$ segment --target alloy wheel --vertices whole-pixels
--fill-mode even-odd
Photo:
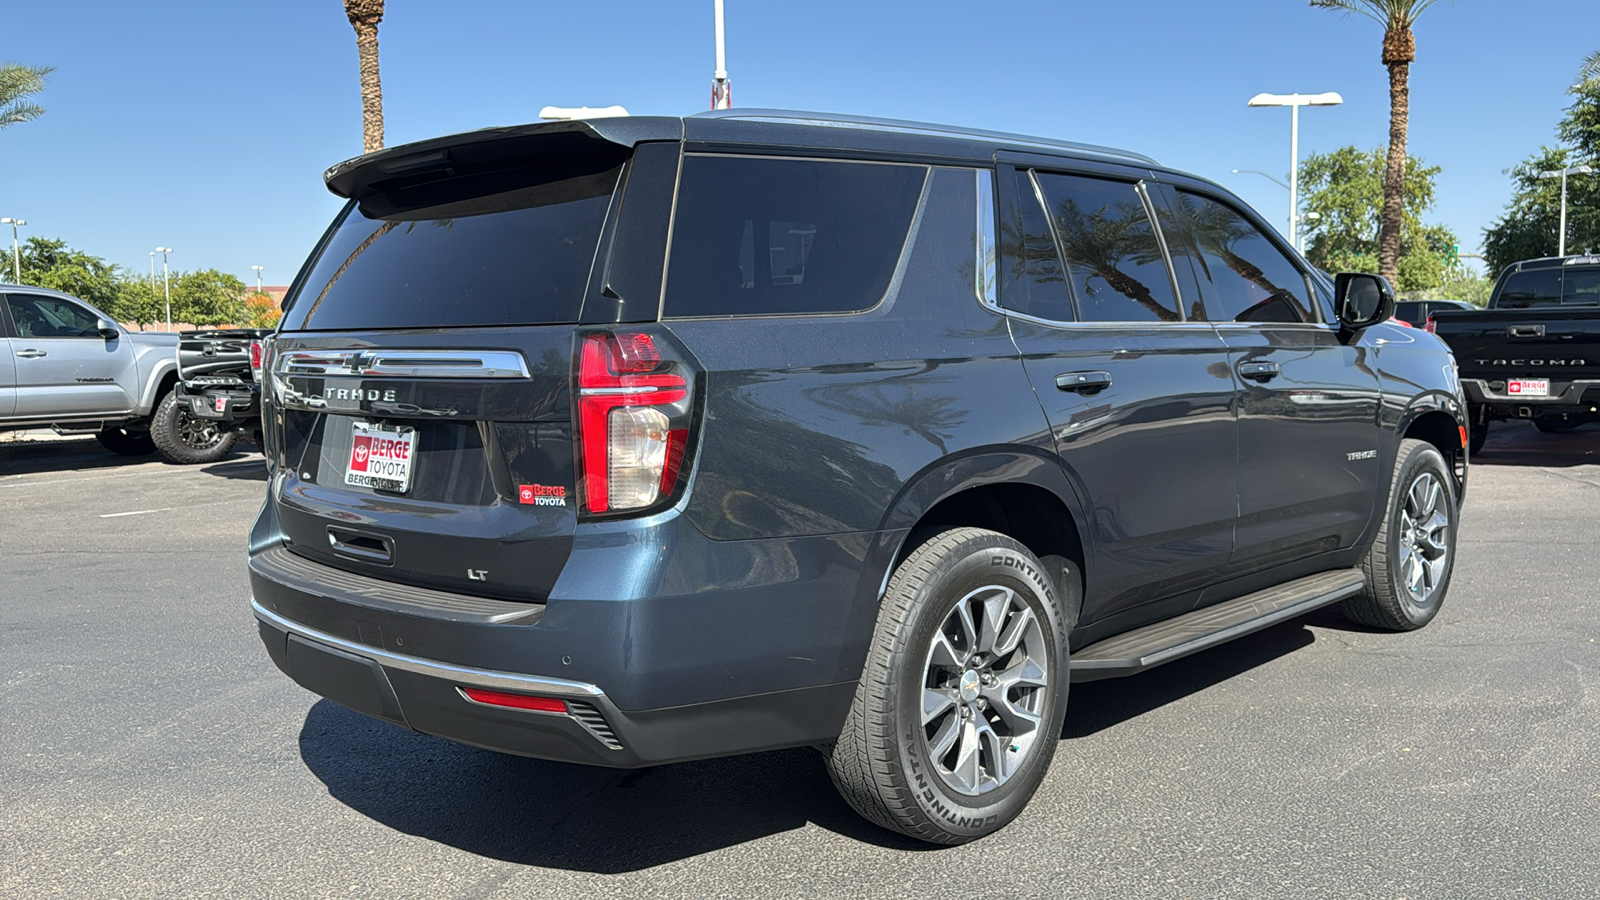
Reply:
[[[1400,511],[1399,532],[1399,561],[1398,574],[1407,599],[1416,606],[1425,607],[1434,599],[1446,574],[1449,561],[1451,523],[1443,485],[1433,472],[1423,472],[1414,479],[1407,491]]]
[[[1016,591],[1001,585],[989,585],[968,593],[955,604],[933,636],[925,661],[921,718],[925,748],[934,770],[951,789],[966,795],[981,795],[1002,786],[1023,766],[1037,738],[1048,692],[1047,644],[1040,619]]]

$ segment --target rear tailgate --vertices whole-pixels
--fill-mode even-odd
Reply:
[[[1483,312],[1438,312],[1434,318],[1435,333],[1445,340],[1455,354],[1463,378],[1499,381],[1510,379],[1539,378],[1559,382],[1600,379],[1600,309],[1545,309],[1490,310]]]
[[[572,387],[574,350],[587,299],[599,296],[600,255],[632,152],[631,143],[608,140],[579,122],[489,131],[374,154],[329,170],[329,187],[354,198],[293,290],[269,359],[274,474],[271,497],[292,553],[373,577],[484,597],[532,601],[546,599],[570,552],[577,516]]]
[[[250,345],[271,332],[264,329],[224,329],[184,332],[180,334],[177,359],[180,378],[186,381],[219,378],[227,380],[252,381]]]

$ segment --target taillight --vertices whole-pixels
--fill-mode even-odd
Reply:
[[[259,340],[254,340],[249,344],[250,364],[254,380],[259,384],[261,380],[261,375],[265,356],[263,342]]]
[[[678,481],[687,444],[691,404],[689,384],[682,366],[664,357],[653,336],[642,332],[586,334],[581,339],[577,380],[578,441],[585,510],[592,514],[624,512],[646,508],[671,495]]]
[[[1436,320],[1430,317],[1426,321],[1423,329],[1429,333],[1436,333]]]

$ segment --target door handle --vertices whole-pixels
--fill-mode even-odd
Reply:
[[[1509,325],[1508,330],[1509,336],[1513,338],[1521,338],[1544,337],[1546,333],[1546,327],[1542,324],[1532,324],[1528,325]]]
[[[47,356],[47,352],[35,349],[27,349],[16,352],[15,357],[30,359],[41,358]]]
[[[1059,390],[1078,393],[1086,395],[1092,395],[1111,385],[1112,379],[1110,372],[1094,371],[1092,372],[1082,372],[1066,373],[1056,376],[1055,381],[1056,385]]]
[[[1241,377],[1259,382],[1265,382],[1277,376],[1280,372],[1280,368],[1277,363],[1262,361],[1249,361],[1238,364],[1238,371]]]

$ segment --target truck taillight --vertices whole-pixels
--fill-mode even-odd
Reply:
[[[671,495],[676,487],[687,446],[692,400],[684,366],[664,357],[653,336],[642,332],[584,334],[580,341],[576,396],[578,438],[584,508],[590,514],[618,513],[646,508]]]
[[[1436,320],[1430,317],[1426,321],[1423,329],[1429,333],[1436,333]]]
[[[264,346],[262,341],[254,340],[249,344],[250,364],[254,380],[259,384],[261,380],[264,358]]]

